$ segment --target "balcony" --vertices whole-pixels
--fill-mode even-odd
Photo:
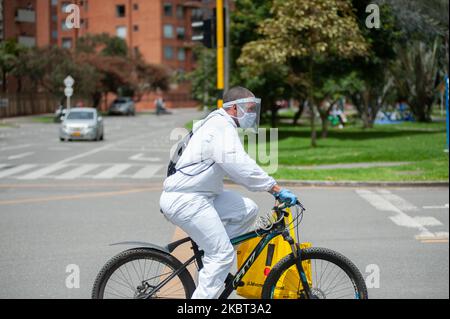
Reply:
[[[21,44],[26,47],[32,47],[36,46],[36,38],[31,36],[19,36],[18,39],[18,43]]]
[[[16,12],[15,22],[22,22],[35,23],[36,21],[36,14],[34,10],[24,9],[18,9]]]

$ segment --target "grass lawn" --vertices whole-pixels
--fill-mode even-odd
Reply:
[[[42,123],[54,123],[54,115],[52,114],[48,114],[44,115],[40,115],[32,116],[32,118],[31,118],[33,122]]]
[[[326,139],[318,138],[318,147],[314,148],[310,147],[310,130],[308,125],[296,126],[282,123],[279,128],[278,135],[278,170],[271,175],[279,179],[329,181],[449,181],[449,154],[444,152],[446,145],[446,131],[445,122],[423,123],[408,123],[385,125],[376,125],[374,129],[363,130],[360,125],[353,125],[340,130],[336,128],[330,128],[329,135]],[[314,165],[346,164],[353,163],[372,163],[376,162],[398,162],[399,166],[362,168],[318,169],[314,169]],[[185,128],[192,129],[192,123],[187,123]],[[304,166],[311,166],[311,169],[305,169]],[[294,166],[302,166],[303,169],[299,169]]]
[[[337,180],[365,181],[444,181],[449,179],[449,162],[448,153],[443,152],[446,147],[446,135],[445,122],[437,123],[407,123],[388,125],[376,125],[374,129],[364,130],[358,126],[348,127],[342,130],[336,129],[331,129],[328,138],[318,140],[318,147],[314,148],[310,147],[310,131],[307,126],[299,127],[284,125],[279,128],[279,168],[273,177],[285,179],[338,181]],[[357,163],[369,163],[372,162],[409,162],[409,164],[389,167],[355,168],[319,170],[312,168],[299,170],[292,166],[308,166],[330,164]]]

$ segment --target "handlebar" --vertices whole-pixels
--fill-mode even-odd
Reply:
[[[286,203],[282,203],[276,206],[275,207],[276,210],[280,210],[290,207],[295,206],[299,206],[304,212],[306,209],[297,199],[297,202],[293,205],[287,205]]]

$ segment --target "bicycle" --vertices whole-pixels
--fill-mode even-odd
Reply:
[[[348,297],[355,299],[368,299],[368,294],[364,279],[357,267],[346,257],[330,249],[314,247],[303,249],[294,240],[290,234],[289,229],[290,224],[286,224],[285,218],[289,213],[284,205],[274,205],[269,216],[273,218],[269,222],[257,229],[232,239],[231,243],[236,246],[246,241],[257,237],[261,238],[235,275],[229,274],[225,281],[225,287],[218,299],[227,298],[234,290],[243,285],[242,279],[269,242],[275,237],[282,236],[289,244],[293,252],[281,259],[270,271],[263,285],[261,299],[273,299],[275,288],[285,272],[293,267],[297,269],[299,281],[297,295],[298,299],[318,299]],[[92,298],[101,299],[109,297],[120,297],[142,299],[165,298],[190,298],[196,287],[188,267],[194,263],[199,271],[202,267],[202,252],[194,241],[187,237],[171,243],[164,247],[142,242],[122,242],[113,245],[141,245],[137,248],[132,248],[120,253],[108,261],[97,276],[92,291]],[[193,256],[183,263],[171,254],[178,246],[191,241]],[[305,209],[300,202],[296,202],[297,213],[292,222],[297,230],[297,239],[299,228]],[[312,281],[310,286],[302,264],[305,261],[310,261]],[[325,286],[325,279],[333,278],[333,282],[329,283]],[[119,288],[123,288],[128,295],[119,293]],[[332,269],[330,273],[325,273],[327,269]],[[152,267],[153,263],[157,263],[157,267]]]

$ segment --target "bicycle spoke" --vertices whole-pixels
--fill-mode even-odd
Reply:
[[[324,289],[324,292],[333,291],[334,291],[334,289],[344,284],[348,285],[348,278],[344,275],[338,282],[338,283],[334,285],[334,286],[330,288],[332,289]]]

